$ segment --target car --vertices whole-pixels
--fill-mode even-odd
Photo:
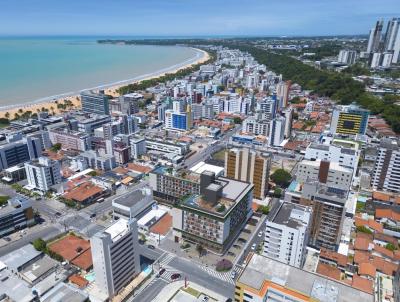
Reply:
[[[231,273],[231,278],[234,279],[235,279],[236,275],[236,273],[237,272],[233,271]]]
[[[147,245],[148,248],[154,250],[155,248],[155,246],[153,245]]]
[[[251,250],[255,250],[256,246],[255,242],[251,247]]]
[[[204,296],[202,300],[200,301],[204,302],[208,302],[209,301],[209,297],[208,296]]]
[[[56,217],[60,217],[63,215],[59,212],[56,212],[55,215]]]
[[[164,268],[160,269],[160,270],[156,276],[158,279],[166,270],[167,269]]]
[[[11,240],[11,238],[7,237],[3,237],[4,240],[8,242],[12,241]]]
[[[263,234],[261,230],[258,234],[258,237],[262,237],[262,233]]]
[[[90,216],[90,218],[92,218],[96,217],[96,213],[92,213]]]
[[[181,278],[181,274],[177,273],[175,273],[171,275],[171,280],[175,280]]]

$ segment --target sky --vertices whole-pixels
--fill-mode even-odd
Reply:
[[[367,34],[377,19],[387,19],[400,16],[400,0],[230,0],[0,0],[0,35],[98,35],[102,36],[117,35],[144,36],[219,36],[223,35],[252,36],[281,36],[359,34]]]

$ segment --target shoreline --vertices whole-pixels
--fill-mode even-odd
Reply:
[[[189,47],[197,51],[197,55],[180,63],[152,72],[137,76],[136,77],[106,84],[102,84],[94,87],[84,89],[77,91],[64,93],[56,95],[45,97],[31,102],[5,106],[0,106],[0,118],[5,118],[6,113],[9,112],[9,119],[13,119],[16,113],[20,114],[20,108],[24,111],[32,111],[32,113],[36,113],[43,108],[47,109],[51,112],[51,107],[53,107],[55,113],[61,113],[62,110],[57,108],[57,104],[63,104],[65,99],[72,102],[75,108],[80,106],[80,101],[79,96],[80,92],[88,90],[99,90],[104,89],[106,94],[112,95],[114,97],[118,96],[117,89],[123,86],[130,84],[137,83],[142,81],[160,77],[166,74],[172,74],[182,69],[184,69],[196,64],[200,64],[207,61],[210,57],[206,51],[197,48]],[[64,110],[68,112],[68,109]]]

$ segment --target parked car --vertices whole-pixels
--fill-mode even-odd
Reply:
[[[171,280],[175,280],[181,278],[181,274],[177,273],[175,273],[171,275]]]
[[[208,302],[209,301],[209,297],[208,296],[204,296],[202,300],[202,302]]]
[[[255,250],[256,246],[255,242],[251,247],[251,250]]]
[[[154,250],[155,248],[155,246],[153,245],[148,245],[147,247],[150,249]]]
[[[90,218],[92,218],[96,217],[96,213],[92,213],[90,216]]]
[[[258,237],[262,237],[262,233],[263,234],[261,230],[258,234]]]
[[[160,277],[166,270],[167,269],[164,268],[160,269],[160,270],[157,275],[157,277]]]
[[[11,240],[11,238],[7,237],[3,237],[4,240],[8,242],[12,241]]]

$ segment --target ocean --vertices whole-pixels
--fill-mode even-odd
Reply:
[[[130,79],[138,79],[142,76],[157,73],[161,70],[169,69],[193,61],[199,56],[199,52],[192,48],[168,46],[141,46],[98,44],[95,38],[84,37],[8,38],[2,37],[0,41],[0,107],[36,102],[54,97],[59,95],[77,93],[82,90],[118,82]]]

